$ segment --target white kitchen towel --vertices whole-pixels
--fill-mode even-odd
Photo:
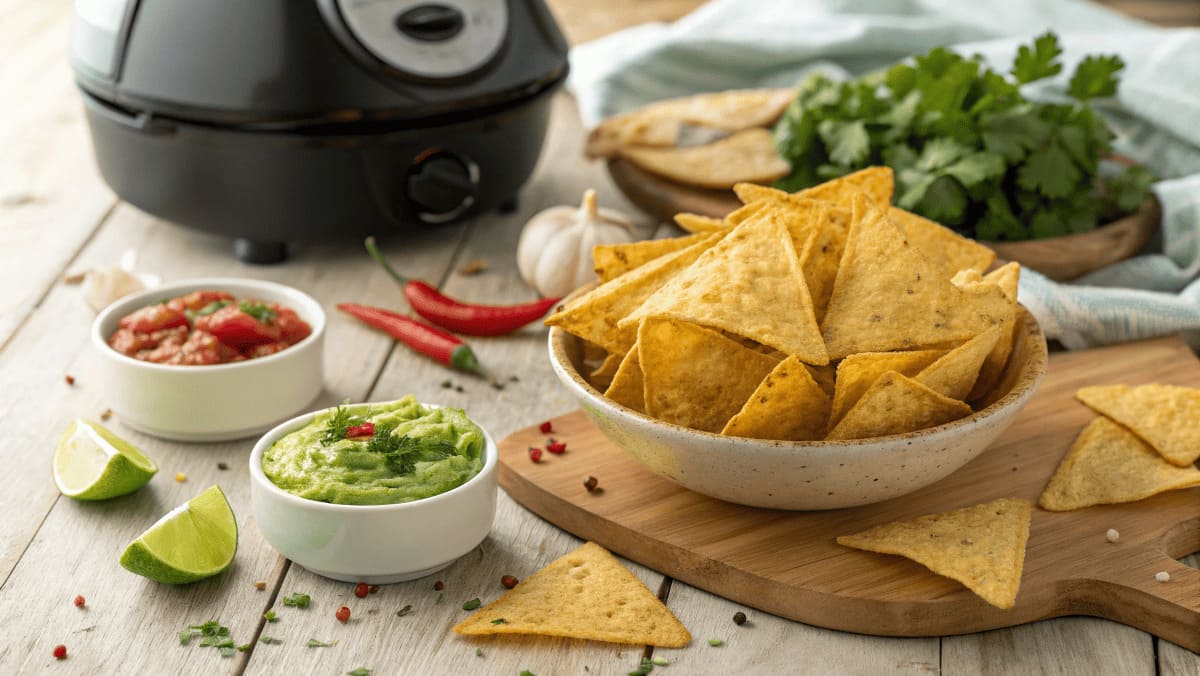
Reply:
[[[1097,271],[1069,284],[1056,283],[1030,270],[1023,270],[1020,295],[1049,335],[1073,349],[1183,332],[1200,348],[1200,174],[1200,30],[1156,28],[1079,0],[714,0],[672,24],[644,24],[573,48],[569,83],[586,124],[662,98],[734,88],[791,86],[816,70],[834,77],[858,76],[939,45],[949,45],[964,53],[981,54],[994,68],[1007,70],[1018,45],[1051,28],[1059,34],[1066,66],[1061,77],[1029,87],[1031,97],[1053,97],[1063,86],[1076,61],[1091,53],[1118,53],[1126,63],[1117,97],[1102,108],[1117,134],[1116,150],[1144,163],[1162,179],[1153,189],[1163,208],[1162,231],[1141,255]]]

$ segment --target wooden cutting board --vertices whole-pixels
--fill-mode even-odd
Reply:
[[[1072,398],[1076,388],[1090,384],[1158,382],[1200,387],[1200,365],[1182,339],[1167,338],[1087,351],[1052,355],[1045,379],[1031,403],[992,447],[956,473],[917,493],[874,505],[826,512],[785,512],[745,507],[712,499],[653,475],[607,439],[581,410],[553,420],[553,436],[568,443],[567,453],[531,463],[526,448],[546,444],[537,426],[516,432],[500,443],[499,482],[514,499],[557,526],[671,577],[754,608],[810,624],[862,633],[895,636],[927,636],[967,633],[1066,615],[1091,615],[1120,621],[1200,652],[1200,572],[1174,560],[1200,550],[1200,488],[1171,492],[1135,503],[1095,507],[1061,514],[1034,509],[1021,587],[1015,606],[1006,612],[989,605],[958,584],[904,558],[852,550],[835,544],[835,537],[894,520],[971,505],[1001,497],[1022,497],[1034,502],[1078,432],[1095,414]],[[589,494],[582,484],[588,475],[596,477],[602,490]],[[1105,532],[1112,527],[1121,533],[1117,543],[1106,542]],[[1154,580],[1160,570],[1171,574],[1169,583]]]

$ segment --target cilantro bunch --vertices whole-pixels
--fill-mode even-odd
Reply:
[[[981,240],[1016,240],[1051,237],[1092,230],[1101,222],[1138,209],[1154,176],[1140,166],[1101,176],[1100,158],[1110,152],[1113,135],[1105,122],[1087,103],[1094,98],[1114,96],[1124,63],[1118,56],[1089,56],[1079,63],[1069,81],[1067,103],[1030,102],[1021,94],[1021,86],[1062,72],[1057,36],[1048,31],[1028,46],[1021,46],[1009,72],[1003,75],[988,68],[979,56],[965,58],[942,47],[880,73],[841,83],[817,75],[806,81],[774,130],[778,149],[794,171],[778,185],[795,191],[869,166],[883,164],[894,168],[896,179],[895,204]]]

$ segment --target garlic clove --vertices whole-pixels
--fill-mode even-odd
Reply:
[[[118,299],[144,289],[148,286],[137,276],[120,267],[103,267],[89,269],[84,276],[82,292],[85,301],[94,311],[100,311]]]

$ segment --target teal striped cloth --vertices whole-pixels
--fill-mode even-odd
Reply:
[[[939,45],[951,45],[962,53],[980,54],[996,68],[1007,69],[1018,45],[1051,28],[1059,34],[1066,66],[1060,79],[1030,86],[1031,97],[1053,97],[1060,93],[1075,63],[1089,53],[1117,53],[1127,62],[1117,97],[1102,108],[1117,135],[1116,150],[1143,163],[1163,179],[1153,187],[1163,209],[1162,231],[1139,256],[1108,266],[1071,283],[1056,283],[1030,270],[1023,271],[1019,298],[1037,317],[1047,335],[1074,349],[1183,332],[1195,348],[1200,346],[1200,130],[1200,30],[1155,28],[1081,0],[714,0],[673,24],[645,24],[573,48],[569,86],[575,93],[585,125],[662,98],[734,88],[792,86],[813,71],[841,78],[862,74]]]

